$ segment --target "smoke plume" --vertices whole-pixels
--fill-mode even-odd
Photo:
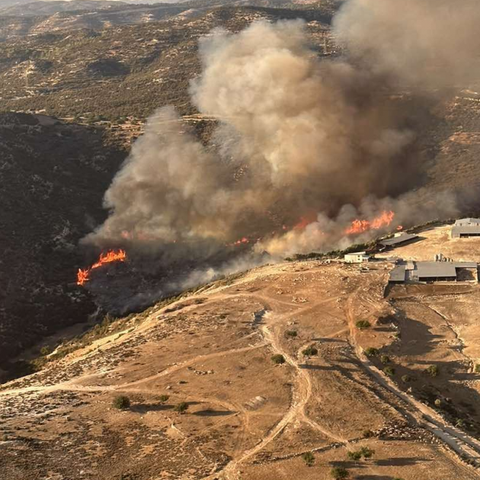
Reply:
[[[429,106],[454,86],[466,86],[478,73],[477,65],[480,37],[475,34],[480,16],[480,5],[473,1],[427,0],[353,0],[346,2],[334,21],[334,35],[345,51],[341,59],[321,60],[311,45],[304,25],[300,20],[272,24],[261,20],[235,35],[219,29],[200,41],[202,73],[191,85],[191,100],[201,113],[218,118],[219,124],[210,145],[204,145],[184,126],[172,107],[160,109],[147,123],[145,134],[134,144],[132,152],[105,195],[105,206],[111,211],[108,220],[86,240],[99,246],[124,244],[160,249],[169,259],[184,255],[205,259],[241,239],[275,255],[280,255],[346,246],[371,234],[353,238],[345,234],[345,229],[356,216],[371,218],[386,209],[397,213],[396,222],[402,222],[409,216],[417,221],[456,213],[455,199],[424,203],[413,189],[421,186],[426,158],[419,143],[419,133],[431,117]],[[302,217],[309,219],[302,228],[295,228]],[[408,96],[394,95],[400,89],[410,92]]]

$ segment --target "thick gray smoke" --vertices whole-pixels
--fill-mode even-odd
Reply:
[[[416,194],[406,194],[420,183],[424,160],[416,135],[429,112],[422,109],[422,98],[454,85],[465,86],[473,77],[480,44],[476,31],[480,13],[480,5],[473,1],[421,0],[350,0],[335,19],[335,36],[347,52],[342,60],[320,60],[311,46],[303,23],[299,21],[277,23],[257,22],[236,35],[219,29],[199,43],[203,72],[191,87],[192,100],[201,113],[218,117],[220,124],[213,138],[215,147],[202,145],[181,123],[172,108],[161,109],[149,120],[144,136],[136,142],[127,161],[107,192],[104,202],[111,213],[105,224],[87,238],[97,245],[134,243],[172,249],[185,254],[185,249],[203,257],[243,237],[261,248],[278,255],[341,246],[355,239],[345,235],[345,229],[358,215],[374,216],[384,210],[396,210],[400,222],[406,209],[423,220],[455,212],[454,200],[415,209]],[[400,99],[391,95],[399,85],[409,90],[416,100]],[[306,214],[313,223],[305,229],[292,228]]]
[[[348,48],[349,55],[369,68],[373,73],[387,75],[392,81],[405,86],[425,89],[463,87],[468,83],[478,81],[480,69],[480,36],[477,31],[480,20],[480,3],[475,0],[352,0],[346,2],[334,21],[334,26],[338,40]]]

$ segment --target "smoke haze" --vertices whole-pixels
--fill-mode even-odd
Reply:
[[[241,238],[255,245],[256,250],[281,255],[342,247],[367,238],[368,234],[355,238],[345,235],[345,229],[355,217],[372,218],[384,209],[396,211],[396,224],[413,219],[417,222],[458,214],[454,196],[444,196],[422,203],[419,191],[408,193],[421,185],[425,159],[417,136],[429,119],[432,99],[442,99],[453,85],[464,87],[478,75],[477,63],[480,44],[476,31],[480,15],[480,5],[473,1],[453,2],[445,0],[353,0],[346,2],[334,22],[334,34],[346,53],[340,60],[321,60],[310,45],[304,24],[297,20],[273,24],[261,21],[234,35],[220,29],[200,41],[202,73],[191,85],[192,101],[201,113],[219,118],[219,125],[209,146],[202,145],[183,125],[171,106],[160,110],[148,120],[145,134],[134,144],[132,152],[105,195],[105,206],[111,211],[107,222],[85,240],[96,245],[128,245],[161,250],[167,259],[187,255],[192,258],[206,258]],[[391,95],[401,87],[409,90],[408,98]],[[302,217],[309,218],[306,228],[294,228]]]

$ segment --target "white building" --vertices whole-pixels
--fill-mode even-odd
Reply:
[[[345,254],[344,259],[345,263],[358,264],[366,262],[368,262],[370,258],[371,257],[365,253],[367,252],[354,252],[356,253]]]

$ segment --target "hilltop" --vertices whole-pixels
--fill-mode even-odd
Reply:
[[[475,311],[480,291],[477,285],[421,285],[385,290],[392,264],[384,260],[365,267],[333,262],[309,261],[266,266],[217,282],[157,305],[140,314],[100,326],[46,354],[44,371],[3,386],[0,393],[4,453],[0,465],[10,480],[28,480],[47,474],[57,479],[147,479],[163,477],[191,479],[276,479],[285,474],[288,478],[330,478],[332,468],[344,468],[356,478],[450,478],[475,479],[478,474],[469,464],[478,464],[480,421],[477,360],[479,350]],[[445,233],[442,228],[421,233],[426,239],[407,248],[435,248],[434,242]],[[480,259],[479,239],[471,239],[469,260]],[[116,409],[113,401],[120,396],[127,397],[131,405]],[[450,253],[462,248],[461,241],[451,240]],[[363,450],[369,457],[361,461],[354,456]],[[63,454],[66,442],[69,446],[68,458]]]

